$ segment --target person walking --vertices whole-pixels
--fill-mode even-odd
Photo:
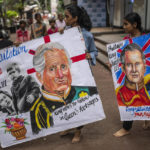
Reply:
[[[94,66],[95,64],[96,66],[96,58],[98,55],[98,51],[95,45],[93,36],[91,32],[90,31],[92,27],[92,24],[89,16],[86,11],[83,7],[80,7],[75,5],[71,5],[67,7],[65,11],[65,21],[67,26],[71,27],[75,27],[79,26],[81,29],[85,43],[86,48],[87,50],[86,55],[86,59],[88,59],[90,64]],[[79,126],[81,127],[77,127],[75,130],[74,136],[72,140],[72,143],[76,143],[80,141],[81,139],[81,129],[85,126]],[[63,136],[68,134],[70,130],[62,131],[60,135]]]
[[[139,16],[140,15],[134,12],[133,12],[131,13],[130,13],[124,17],[123,23],[123,27],[126,33],[127,33],[129,34],[122,39],[124,40],[129,39],[135,37],[142,36],[140,35],[144,34],[142,30],[141,23],[141,17]],[[115,133],[114,134],[115,137],[121,137],[125,135],[129,134],[132,127],[133,121],[123,121],[123,127]]]
[[[20,26],[20,27],[16,32],[16,43],[22,43],[30,40],[30,38],[28,30],[26,30],[26,22],[23,20],[21,20],[19,24]]]

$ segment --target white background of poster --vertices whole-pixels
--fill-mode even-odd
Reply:
[[[119,49],[123,50],[124,47],[128,45],[131,41],[134,43],[135,43],[141,47],[141,50],[144,46],[148,45],[147,46],[145,50],[143,50],[144,55],[149,54],[150,52],[149,39],[150,41],[150,34],[148,34],[142,36],[130,39],[130,41],[128,40],[129,39],[118,42],[110,44],[107,45],[107,48],[109,60],[110,63],[113,64],[111,69],[115,90],[119,87],[123,85],[125,77],[123,79],[121,83],[122,84],[118,83],[118,81],[117,72],[122,72],[121,67],[120,65],[119,67],[120,59],[120,54]],[[150,120],[150,106],[148,105],[144,106],[140,106],[138,107],[132,106],[118,106],[119,108],[120,115],[121,121],[136,120]],[[149,74],[150,74],[149,65],[146,64],[146,71],[144,75],[145,76]],[[149,57],[145,59],[147,60],[145,61],[149,61]],[[116,96],[116,100],[117,102],[117,98]],[[120,74],[121,77],[121,73]]]
[[[72,107],[63,112],[65,113],[60,115],[55,115],[55,112],[53,112],[54,122],[55,123],[54,127],[52,127],[48,129],[43,129],[38,135],[32,134],[31,126],[30,125],[26,125],[27,132],[26,137],[25,139],[21,140],[16,140],[12,135],[7,133],[5,134],[4,132],[5,128],[0,128],[0,137],[1,145],[2,147],[6,147],[34,139],[61,131],[83,125],[89,123],[104,119],[105,115],[103,109],[100,98],[98,94],[96,94],[91,97],[90,97],[81,103],[80,102],[79,104],[77,100],[75,105],[71,103]],[[58,33],[51,35],[50,34],[50,38],[51,42],[58,42],[64,46],[65,48],[69,53],[70,57],[76,56],[79,55],[84,54],[86,49],[85,46],[82,35],[79,29],[77,28],[73,28],[68,30],[66,30],[63,35]],[[6,90],[11,94],[10,90],[11,86],[12,83],[8,77],[6,70],[6,68],[9,63],[16,62],[21,66],[21,72],[23,75],[27,75],[27,70],[34,67],[32,62],[33,56],[28,53],[29,52],[25,53],[23,52],[18,55],[14,57],[4,61],[1,61],[1,57],[0,60],[0,65],[3,72],[0,76],[0,82],[4,80],[5,78],[7,81],[7,86],[1,89],[2,90]],[[93,77],[87,60],[83,60],[75,63],[72,63],[71,67],[72,81],[72,85],[81,86],[96,86],[95,82]],[[44,44],[44,40],[43,38],[39,38],[22,44],[18,47],[24,47],[26,51],[32,50],[36,50],[36,48],[42,44]],[[67,120],[65,119],[61,121],[60,122],[60,117],[66,113],[67,115],[72,114],[75,110],[77,115]],[[30,124],[30,114],[28,111],[27,113],[21,114],[18,116],[21,117],[26,118],[28,123]],[[2,121],[3,123],[6,117],[3,113],[0,119],[0,124],[2,127]],[[41,85],[39,82],[36,78],[35,73],[34,73],[30,75],[35,78],[38,83],[41,87]],[[4,52],[8,51],[6,49],[0,51],[0,57]],[[7,49],[10,51],[14,50],[12,48]],[[82,112],[81,109],[85,109]],[[82,108],[79,107],[81,106]]]

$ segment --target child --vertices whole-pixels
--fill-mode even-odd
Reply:
[[[33,39],[41,37],[46,35],[47,33],[47,31],[46,24],[42,22],[42,18],[40,13],[36,13],[35,16],[36,23],[32,24],[31,27],[31,39]]]
[[[64,17],[62,13],[59,13],[58,15],[58,19],[56,21],[56,25],[58,28],[59,32],[60,32],[65,29],[66,24],[64,20]]]
[[[127,39],[140,36],[144,33],[142,33],[141,20],[140,16],[136,13],[132,12],[134,13],[131,13],[124,17],[123,26],[124,29],[127,34],[128,32],[128,35],[123,38],[124,40]],[[121,137],[130,133],[130,129],[132,128],[133,121],[124,121],[123,124],[123,128],[122,128],[113,135],[116,137]],[[147,122],[146,121],[144,127],[146,127]]]
[[[20,24],[20,30],[19,28],[16,32],[16,43],[22,43],[30,40],[29,33],[26,29],[26,22],[23,20],[21,20],[19,24]]]
[[[65,17],[66,25],[72,27],[80,26],[82,31],[82,32],[86,47],[87,50],[86,57],[89,61],[91,65],[96,65],[96,57],[98,54],[98,52],[94,43],[94,39],[93,36],[90,31],[92,27],[92,24],[90,19],[86,11],[82,6],[80,9],[80,7],[73,5],[71,5],[67,7],[65,11]],[[81,126],[77,128],[76,129],[73,139],[72,138],[72,143],[76,143],[80,141],[81,135],[81,129],[84,127],[82,126]],[[61,135],[65,135],[70,131],[68,130],[63,132],[62,131]]]
[[[55,18],[54,20],[53,18],[49,20],[50,29],[49,29],[47,33],[50,34],[52,34],[58,32],[58,28],[56,26]]]

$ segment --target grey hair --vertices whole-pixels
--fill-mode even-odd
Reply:
[[[43,72],[44,68],[45,68],[45,64],[44,53],[48,50],[53,50],[53,48],[58,48],[56,49],[64,50],[67,57],[68,58],[69,66],[71,66],[71,61],[69,55],[67,51],[60,43],[56,42],[49,42],[51,43],[47,43],[39,46],[36,50],[36,52],[33,58],[33,65],[36,71],[40,73]]]
[[[125,53],[128,51],[133,51],[137,50],[141,53],[142,57],[142,59],[144,62],[145,64],[145,56],[140,46],[135,43],[131,43],[133,44],[128,44],[123,50],[121,53],[120,58],[121,63],[124,65],[125,65]]]

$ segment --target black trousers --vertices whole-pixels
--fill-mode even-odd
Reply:
[[[75,129],[80,130],[81,130],[84,126],[80,126]]]
[[[123,123],[123,127],[124,129],[129,131],[132,127],[133,121],[124,121]]]

